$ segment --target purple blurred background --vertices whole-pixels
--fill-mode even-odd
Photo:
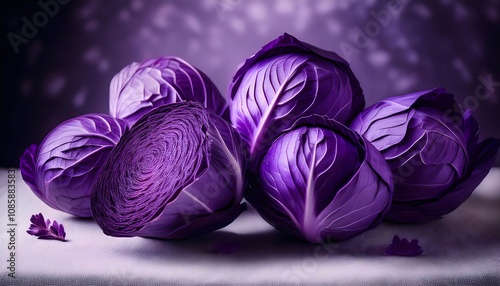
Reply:
[[[130,62],[163,55],[174,55],[185,59],[205,72],[225,95],[231,78],[239,63],[258,50],[261,46],[285,32],[322,48],[335,51],[349,61],[363,88],[368,106],[385,97],[441,86],[454,93],[460,105],[473,109],[482,129],[481,137],[500,137],[500,7],[500,1],[415,1],[374,1],[286,0],[270,1],[216,0],[184,1],[150,0],[104,1],[46,0],[36,1],[2,0],[0,5],[2,26],[1,125],[0,167],[18,167],[20,155],[30,143],[39,143],[50,130],[63,120],[89,112],[107,113],[109,83],[113,75]],[[34,24],[37,31],[27,29],[26,21]]]

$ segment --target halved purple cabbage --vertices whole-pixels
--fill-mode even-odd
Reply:
[[[229,87],[230,100],[230,118],[232,123],[240,133],[243,139],[249,143],[251,166],[257,166],[261,157],[269,147],[273,140],[292,125],[299,117],[315,114],[324,115],[345,124],[349,123],[364,107],[364,96],[359,84],[346,61],[333,52],[323,50],[301,41],[286,33],[265,46],[253,56],[246,60],[236,73]]]
[[[96,180],[101,167],[109,154],[127,128],[126,122],[104,114],[89,114],[70,119],[56,126],[43,140],[38,147],[34,144],[28,147],[20,159],[21,176],[37,197],[53,208],[80,217],[91,217],[90,204],[90,198],[93,186]]]
[[[500,140],[490,138],[477,144],[479,128],[470,111],[461,112],[452,96],[442,87],[405,95],[388,98],[366,109],[351,123],[351,128],[363,135],[382,153],[392,169],[395,183],[394,197],[392,207],[386,217],[388,220],[405,223],[421,223],[442,217],[459,207],[471,194],[487,174],[493,165],[500,145]]]
[[[287,132],[276,139],[265,156],[260,167],[259,177],[250,179],[251,188],[245,196],[266,221],[278,229],[313,243],[324,241],[349,239],[379,225],[383,216],[389,209],[392,196],[393,183],[391,170],[382,156],[367,140],[338,122],[319,116],[310,116],[301,119]]]
[[[143,116],[121,139],[108,158],[94,187],[92,199],[92,211],[94,219],[106,235],[122,237],[137,236],[167,239],[183,239],[224,227],[230,223],[246,208],[246,204],[240,204],[243,196],[243,184],[246,162],[241,150],[245,148],[237,131],[225,120],[211,111],[194,102],[172,103],[158,108]]]
[[[226,99],[220,93],[212,81],[202,72],[187,62],[177,57],[169,56],[165,56],[159,58],[149,59],[140,64],[135,62],[125,67],[117,74],[113,78],[110,85],[110,114],[115,117],[123,119],[131,126],[142,116],[154,108],[166,104],[185,101],[194,101],[199,102],[207,108],[228,119]]]

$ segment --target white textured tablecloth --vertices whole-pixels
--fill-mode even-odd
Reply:
[[[275,230],[264,221],[250,208],[226,228],[198,238],[182,241],[167,241],[139,238],[117,238],[105,236],[92,220],[79,219],[52,209],[37,199],[24,182],[17,170],[16,206],[16,260],[15,279],[8,277],[8,263],[7,188],[7,169],[0,170],[1,274],[0,285],[77,285],[210,284],[216,285],[231,284],[263,284],[267,285],[300,284],[410,285],[427,284],[500,285],[500,168],[492,170],[470,199],[454,212],[442,219],[425,225],[400,225],[384,223],[379,227],[348,241],[321,246],[312,245],[289,237]],[[39,212],[43,213],[45,217],[63,223],[66,229],[68,242],[41,240],[27,234],[31,215]],[[418,238],[424,251],[424,255],[417,257],[388,257],[381,255],[395,234],[409,239]],[[224,254],[215,250],[226,244],[238,250],[230,254]]]

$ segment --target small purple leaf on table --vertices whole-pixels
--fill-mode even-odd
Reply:
[[[388,256],[417,256],[422,255],[423,251],[417,239],[413,239],[411,242],[404,238],[400,239],[396,234],[393,238],[392,243],[386,248],[385,255]]]
[[[63,225],[58,223],[54,220],[52,224],[49,219],[45,220],[45,219],[41,213],[33,215],[30,220],[31,224],[27,232],[28,234],[39,237],[37,239],[47,239],[54,240],[67,241],[65,238],[66,234]]]

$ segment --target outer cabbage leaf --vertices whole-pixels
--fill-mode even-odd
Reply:
[[[226,100],[220,93],[212,81],[202,72],[182,59],[170,56],[165,56],[159,58],[149,59],[142,63],[133,63],[125,67],[117,74],[113,78],[110,85],[110,114],[115,117],[123,119],[131,126],[142,116],[154,108],[165,104],[186,101],[194,101],[202,103],[205,107],[228,119]]]
[[[436,219],[456,209],[466,200],[489,171],[493,164],[500,145],[498,140],[490,139],[478,144],[479,127],[469,110],[462,114],[452,95],[442,88],[434,89],[386,99],[366,109],[351,123],[351,128],[363,135],[382,153],[391,167],[395,182],[394,198],[391,210],[387,215],[388,220],[399,222],[421,223]]]
[[[105,234],[113,236],[137,236],[167,239],[182,239],[209,232],[225,226],[231,222],[246,208],[246,204],[240,204],[243,194],[243,185],[246,162],[242,151],[246,148],[236,130],[226,121],[214,113],[193,102],[183,102],[170,104],[157,108],[143,116],[122,138],[110,155],[103,167],[94,189],[92,199],[92,211],[94,218]]]
[[[286,33],[265,46],[253,56],[245,61],[236,73],[229,87],[229,92],[231,100],[230,109],[230,117],[233,124],[250,146],[250,159],[252,167],[257,167],[261,157],[269,147],[274,139],[301,117],[314,114],[324,115],[344,123],[348,123],[364,108],[364,99],[362,91],[356,78],[345,61],[335,53],[326,51],[300,41]]]
[[[246,196],[249,201],[266,220],[278,229],[311,242],[316,243],[327,240],[346,240],[380,224],[383,216],[389,209],[392,196],[392,174],[382,155],[365,139],[341,124],[323,117],[309,116],[298,121],[290,130],[277,138],[265,156],[260,167],[260,176],[251,179],[251,187]]]
[[[103,114],[89,114],[67,120],[54,128],[43,140],[39,146],[35,145],[29,146],[20,159],[20,168],[22,177],[37,197],[53,208],[81,217],[91,217],[90,206],[90,195],[100,169],[109,154],[127,128],[125,121]]]

